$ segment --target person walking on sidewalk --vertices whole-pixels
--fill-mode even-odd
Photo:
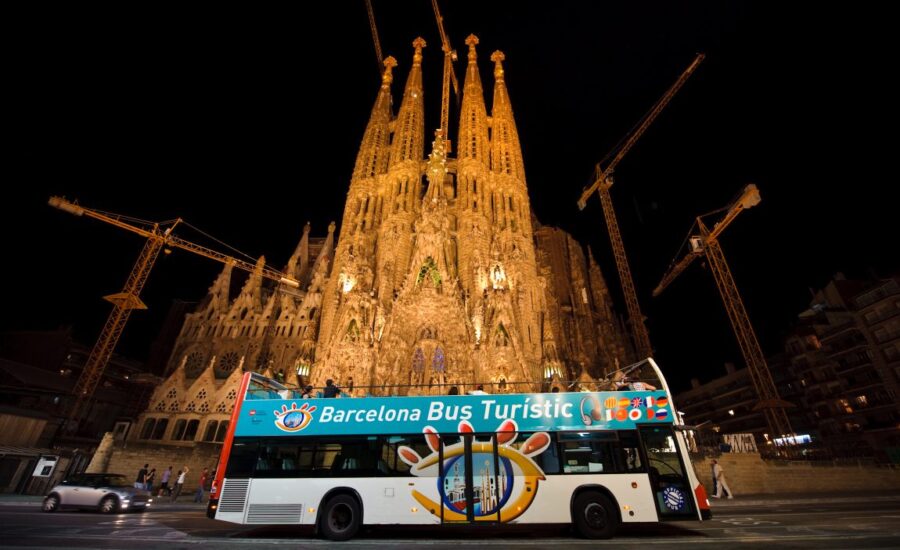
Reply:
[[[733,499],[733,494],[726,481],[724,474],[724,470],[716,459],[712,460],[713,468],[713,476],[718,485],[717,484],[716,494],[712,496],[715,498],[722,498],[723,492],[727,492],[727,499]]]
[[[156,472],[155,468],[151,468],[149,472],[144,476],[145,484],[145,488],[148,492],[152,492],[153,482],[154,484]]]
[[[202,503],[204,495],[204,489],[208,476],[208,468],[204,468],[200,476],[198,486],[194,498],[194,503]]]
[[[171,502],[175,503],[182,490],[186,475],[190,471],[186,465],[182,470],[178,472],[178,476],[175,483],[174,489],[172,492]]]
[[[168,469],[163,472],[159,489],[158,497],[162,497],[165,493],[168,497],[170,494],[169,482],[172,475],[172,466],[169,466]]]
[[[145,477],[148,472],[149,464],[145,464],[139,471],[135,480],[134,485],[135,488],[144,489],[145,487]]]

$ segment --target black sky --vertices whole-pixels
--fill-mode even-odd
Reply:
[[[897,119],[896,42],[888,7],[872,2],[826,7],[823,3],[665,2],[441,2],[451,42],[463,52],[465,35],[478,33],[482,78],[491,89],[490,52],[504,50],[507,81],[521,138],[532,205],[542,223],[561,226],[594,249],[614,293],[620,288],[598,200],[580,214],[574,203],[597,161],[628,131],[701,50],[707,59],[620,166],[612,193],[657,357],[678,389],[694,375],[706,380],[740,357],[710,273],[696,264],[657,300],[649,297],[696,215],[724,206],[748,181],[758,184],[764,202],[739,217],[721,241],[766,353],[778,351],[783,332],[809,301],[809,287],[821,287],[834,272],[883,275],[898,269],[896,206],[892,199]],[[250,255],[264,254],[279,267],[291,253],[308,219],[316,236],[341,215],[354,159],[379,82],[363,1],[300,4],[291,10],[90,11],[86,8],[35,11],[6,19],[18,29],[6,86],[12,94],[4,216],[6,301],[2,329],[40,329],[72,324],[78,340],[94,341],[109,309],[99,297],[120,289],[142,245],[140,238],[99,222],[70,216],[45,205],[51,193],[79,199],[84,205],[152,220],[182,217]],[[424,60],[428,133],[437,125],[441,55],[430,3],[373,1],[383,49],[400,60],[393,95],[398,102],[411,60],[411,40],[420,33],[429,43]],[[143,359],[172,298],[200,300],[221,266],[178,252],[159,260],[143,295],[151,310],[133,315],[119,350]],[[185,238],[203,241],[197,233],[181,232]],[[464,53],[456,74],[464,76]]]

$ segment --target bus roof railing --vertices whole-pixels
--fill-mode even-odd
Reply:
[[[550,393],[553,387],[563,387],[567,391],[616,391],[623,390],[638,391],[669,390],[664,377],[653,359],[648,358],[608,373],[605,377],[594,380],[572,379],[563,379],[556,376],[535,381],[486,381],[411,383],[386,383],[369,385],[352,383],[338,386],[342,393],[351,392],[355,397],[374,396],[399,396],[408,394],[412,390],[422,390],[429,393],[436,391],[444,394],[454,387],[462,394],[480,387],[504,393],[511,393],[506,390],[522,388],[526,390],[512,393],[533,393],[536,388],[538,393]],[[305,387],[275,380],[251,371],[251,382],[248,388],[248,397],[259,399],[271,399],[300,398],[300,392]],[[312,386],[315,398],[323,390],[324,386]]]

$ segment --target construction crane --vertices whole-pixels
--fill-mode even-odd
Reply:
[[[452,84],[455,97],[459,99],[459,91],[458,82],[452,64],[457,58],[457,53],[451,46],[443,24],[443,18],[440,12],[437,0],[432,0],[432,5],[442,43],[442,50],[444,53],[444,60],[442,86],[442,96],[440,126],[438,131],[444,139],[447,153],[451,153],[451,146],[448,135],[450,85]]]
[[[653,290],[653,297],[657,296],[682,272],[696,259],[702,256],[707,259],[723,301],[759,399],[753,410],[763,410],[770,433],[784,441],[790,441],[793,433],[785,408],[794,405],[780,399],[764,356],[731,272],[725,259],[719,239],[720,235],[742,211],[758,204],[761,200],[757,186],[749,183],[735,201],[725,208],[697,217],[685,242],[689,245],[689,251],[676,263],[674,259],[658,286]],[[723,212],[727,211],[722,219],[709,228],[702,218]]]
[[[378,75],[381,76],[383,69],[383,57],[373,9],[371,2],[371,0],[366,0],[366,4],[370,27],[372,34],[377,61]]]
[[[595,182],[584,190],[578,201],[578,206],[581,211],[585,208],[589,197],[596,191],[600,198],[625,300],[638,360],[652,356],[652,348],[638,300],[609,190],[613,183],[612,174],[619,163],[649,127],[705,58],[705,54],[699,53],[688,67],[642,119],[617,150],[604,169],[599,162],[595,170]]]
[[[87,208],[61,197],[52,196],[48,201],[51,206],[77,216],[87,216],[143,236],[147,240],[121,292],[104,297],[113,304],[113,308],[103,328],[73,389],[74,402],[69,411],[68,422],[76,427],[87,408],[90,399],[96,389],[110,357],[133,310],[148,308],[140,299],[140,293],[161,250],[167,246],[178,248],[251,272],[258,272],[261,276],[293,288],[299,287],[299,282],[265,265],[263,256],[255,264],[232,257],[175,236],[171,233],[183,220],[179,218],[171,222],[153,223],[112,213]]]

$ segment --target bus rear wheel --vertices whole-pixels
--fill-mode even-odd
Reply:
[[[578,533],[583,537],[592,539],[611,538],[618,528],[619,520],[617,509],[609,499],[601,493],[588,491],[581,494],[576,498],[573,504],[573,522]]]
[[[360,527],[361,512],[359,503],[355,498],[349,495],[338,495],[328,500],[321,512],[320,528],[324,538],[334,541],[343,541],[352,538]]]

